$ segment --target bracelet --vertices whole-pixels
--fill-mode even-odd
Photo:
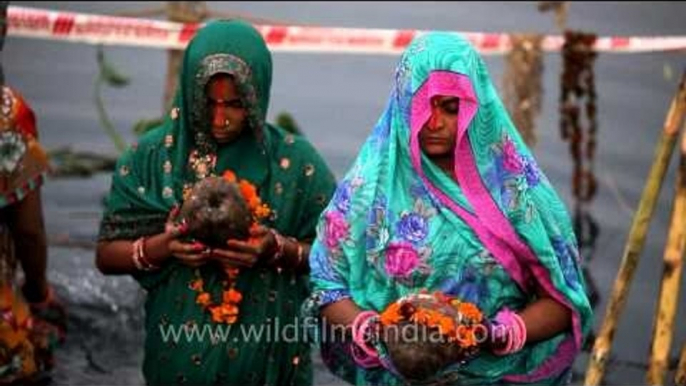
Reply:
[[[506,336],[507,342],[506,347],[492,351],[496,355],[501,356],[515,353],[523,349],[527,338],[527,333],[525,324],[522,318],[517,314],[508,309],[504,309],[496,315],[495,320],[496,325],[494,330],[504,328],[506,331]]]
[[[514,348],[515,352],[522,350],[526,343],[527,337],[527,333],[526,326],[522,318],[517,314],[513,312],[513,317],[518,326],[519,332],[518,337],[518,341]]]
[[[277,231],[272,228],[269,230],[272,234],[276,243],[276,250],[272,258],[271,263],[277,266],[280,259],[281,260],[284,255],[285,248],[285,244],[283,238]]]
[[[302,245],[298,242],[298,259],[296,267],[300,267],[302,264],[304,260],[304,249]]]
[[[304,259],[304,249],[301,244],[296,238],[292,237],[288,237],[286,238],[297,246],[296,258],[297,257],[295,265],[294,264],[293,269],[297,269],[302,263]]]
[[[138,270],[146,271],[150,271],[155,270],[160,268],[153,264],[148,260],[146,259],[145,252],[145,243],[146,237],[141,237],[135,241],[134,240],[133,246],[132,259],[135,265]]]
[[[351,344],[351,353],[354,360],[360,367],[367,368],[378,367],[382,364],[379,359],[379,355],[374,348],[368,346],[365,340],[366,336],[365,336],[371,326],[371,323],[375,322],[378,317],[378,313],[371,311],[363,311],[356,316],[352,323],[352,329],[353,341]]]

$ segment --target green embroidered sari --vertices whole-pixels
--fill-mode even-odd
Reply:
[[[181,202],[184,190],[200,179],[230,169],[240,178],[249,180],[258,187],[258,193],[274,212],[264,224],[299,240],[313,239],[319,214],[328,202],[335,187],[334,177],[322,158],[304,137],[289,134],[265,121],[270,94],[272,67],[271,56],[260,34],[248,24],[237,21],[217,21],[209,24],[198,32],[185,52],[175,103],[163,125],[146,134],[119,159],[100,230],[100,240],[133,239],[162,232],[167,215],[172,206]],[[218,265],[208,264],[196,270],[181,264],[173,258],[160,270],[150,273],[137,273],[133,276],[147,292],[145,357],[143,369],[147,384],[229,384],[307,385],[313,382],[309,346],[297,329],[285,327],[297,322],[299,304],[308,296],[308,277],[285,270],[280,272],[261,266],[240,271],[237,288],[243,294],[238,321],[232,325],[215,324],[195,300],[197,294],[188,285],[200,274],[215,303],[220,298],[224,274]],[[204,88],[212,75],[225,73],[233,75],[248,112],[249,126],[234,143],[218,147],[210,133]]]

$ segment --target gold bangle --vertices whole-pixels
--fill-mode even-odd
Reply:
[[[271,232],[275,240],[276,246],[276,250],[270,261],[272,265],[278,266],[280,261],[283,257],[285,253],[285,243],[282,236],[274,229],[270,229],[270,233]]]
[[[297,268],[300,267],[303,261],[303,255],[304,249],[300,243],[298,241],[297,246],[297,255],[298,259],[295,267]]]

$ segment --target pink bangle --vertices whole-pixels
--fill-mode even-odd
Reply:
[[[351,353],[354,361],[361,367],[366,368],[370,368],[377,367],[381,365],[381,363],[378,357],[372,357],[365,354],[364,352],[360,353],[362,351],[361,348],[354,343],[351,343]]]
[[[507,332],[507,344],[500,355],[506,355],[512,352],[514,345],[515,336],[514,327],[511,319],[509,313],[505,315],[505,325]]]
[[[500,349],[494,349],[493,352],[496,355],[501,356],[515,353],[521,350],[524,346],[526,342],[526,327],[521,317],[517,314],[506,308],[501,311],[496,315],[495,320],[499,325],[506,329],[507,333],[507,343],[505,347]]]
[[[517,344],[514,348],[515,352],[522,350],[526,343],[527,335],[526,325],[521,317],[517,313],[512,313],[512,316],[518,327],[518,335],[517,333],[518,339]]]
[[[365,368],[377,367],[381,365],[378,353],[372,348],[367,345],[365,341],[365,334],[373,321],[378,315],[378,313],[371,311],[363,311],[357,315],[351,325],[353,340],[351,344],[351,351],[353,358],[358,365]]]
[[[358,346],[368,355],[372,357],[378,357],[378,353],[374,350],[370,348],[366,345],[364,340],[365,336],[364,335],[367,329],[372,318],[378,316],[377,312],[369,311],[363,311],[357,315],[352,324],[352,329],[353,339],[354,343]]]

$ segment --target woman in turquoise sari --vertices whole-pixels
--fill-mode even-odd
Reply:
[[[393,89],[387,107],[321,217],[310,258],[313,293],[303,308],[321,317],[328,325],[350,327],[363,310],[381,313],[389,304],[404,296],[424,290],[442,292],[476,304],[490,320],[498,320],[509,309],[523,324],[519,343],[497,342],[484,345],[480,355],[465,364],[453,364],[443,375],[459,373],[459,384],[562,384],[569,380],[573,363],[592,324],[592,314],[579,266],[577,245],[565,206],[521,139],[498,96],[481,57],[462,36],[446,33],[429,33],[415,38],[402,56],[395,74]],[[351,359],[351,343],[332,342],[322,337],[322,357],[331,370],[352,384],[401,384],[406,382],[384,366],[357,365]]]
[[[216,21],[199,30],[185,51],[176,99],[163,125],[146,134],[119,158],[101,225],[96,265],[106,274],[131,274],[147,292],[145,325],[146,333],[143,371],[147,384],[310,385],[312,381],[309,343],[292,333],[286,337],[285,327],[296,323],[300,303],[308,296],[308,253],[318,217],[334,191],[335,182],[331,172],[319,154],[307,140],[266,122],[272,75],[271,56],[261,35],[249,24],[238,21]],[[271,215],[252,234],[254,243],[229,240],[225,248],[210,249],[198,243],[182,242],[183,226],[168,220],[194,183],[210,176],[221,176],[226,170],[254,185],[261,199],[271,210]],[[239,268],[235,288],[228,294],[224,290],[226,267]],[[214,308],[227,314],[204,310],[206,303],[238,302],[237,315],[234,307]],[[198,289],[210,295],[199,296]]]

